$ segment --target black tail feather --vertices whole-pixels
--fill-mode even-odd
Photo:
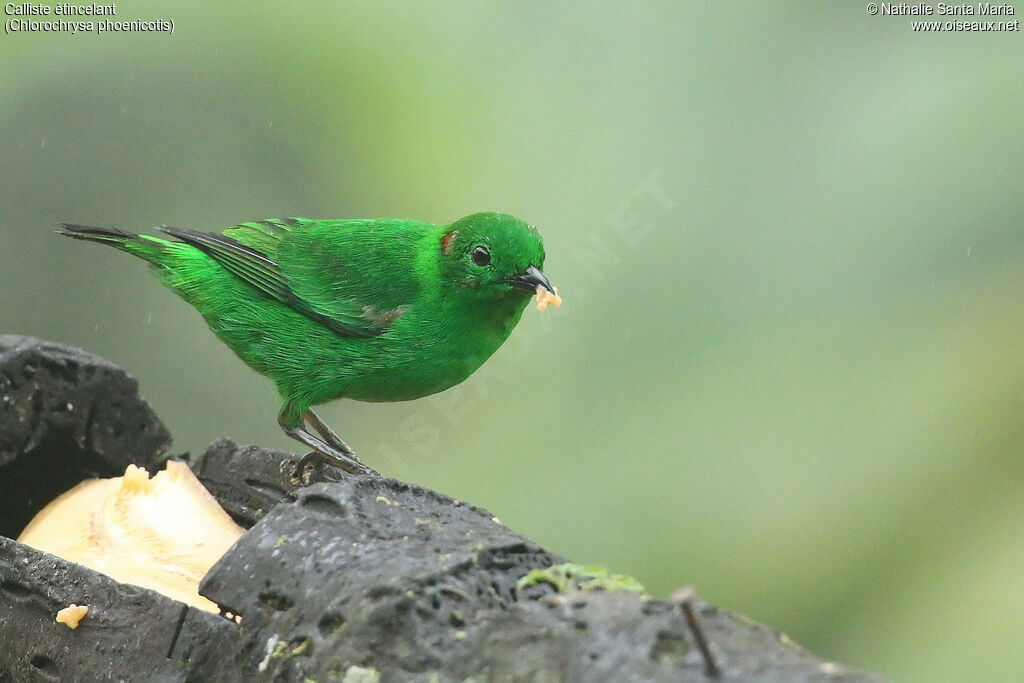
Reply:
[[[61,223],[62,229],[58,234],[78,239],[102,242],[106,242],[113,241],[118,242],[136,239],[139,235],[116,229],[118,228],[92,226],[70,223]]]

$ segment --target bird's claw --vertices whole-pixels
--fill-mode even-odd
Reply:
[[[307,486],[320,481],[331,480],[322,476],[322,469],[324,465],[331,465],[351,475],[377,474],[377,472],[358,461],[344,457],[340,458],[330,454],[326,454],[314,449],[300,457],[297,462],[293,460],[294,466],[289,476],[293,484],[300,486]]]
[[[302,456],[296,464],[293,479],[299,485],[307,486],[319,480],[318,474],[324,461],[321,454],[316,451],[311,451]]]
[[[307,468],[311,475],[316,473],[319,467],[328,464],[338,468],[347,473],[356,475],[371,474],[378,474],[375,470],[365,465],[352,453],[343,453],[336,451],[331,453],[318,450],[313,450],[302,457],[298,464],[299,473],[304,474]]]

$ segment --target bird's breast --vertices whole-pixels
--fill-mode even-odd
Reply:
[[[493,310],[474,315],[453,314],[426,316],[411,308],[388,332],[368,341],[365,357],[348,379],[344,396],[365,401],[399,401],[415,399],[445,390],[463,381],[479,368],[507,339],[522,313],[524,304],[517,309]]]

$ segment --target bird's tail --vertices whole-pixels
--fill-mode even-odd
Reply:
[[[78,239],[110,245],[144,259],[153,263],[159,263],[164,252],[172,243],[162,239],[128,232],[115,228],[91,226],[69,223],[62,223],[62,229],[58,234]]]

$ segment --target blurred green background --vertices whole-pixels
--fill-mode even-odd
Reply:
[[[0,329],[78,345],[127,367],[176,436],[176,448],[196,452],[218,436],[295,450],[276,425],[277,395],[208,332],[200,317],[124,254],[54,236],[61,220],[144,229],[161,223],[217,231],[242,220],[281,216],[342,217],[399,216],[446,222],[478,210],[505,210],[537,224],[546,238],[547,272],[565,297],[563,308],[527,312],[510,342],[470,380],[442,395],[406,404],[333,403],[320,413],[379,470],[487,507],[505,523],[570,558],[633,574],[657,597],[690,583],[707,599],[775,626],[823,656],[907,681],[1024,680],[1024,296],[1024,134],[1024,51],[1019,33],[914,33],[907,17],[868,16],[863,3],[404,3],[182,3],[118,2],[118,20],[173,18],[176,32],[91,35],[28,33],[0,36]]]

